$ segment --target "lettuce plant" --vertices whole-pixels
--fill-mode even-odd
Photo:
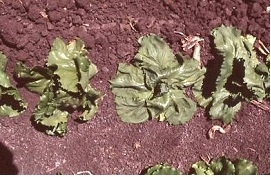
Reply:
[[[82,112],[78,119],[82,121],[88,121],[93,117],[98,107],[97,102],[100,97],[100,93],[96,91],[90,86],[89,81],[97,72],[97,67],[87,58],[87,52],[84,48],[84,43],[79,39],[74,40],[67,45],[60,39],[56,38],[49,53],[48,60],[45,67],[36,66],[32,68],[27,67],[21,63],[18,63],[15,69],[16,77],[27,89],[40,95],[40,102],[36,107],[34,113],[34,121],[38,124],[44,126],[46,129],[46,133],[50,135],[58,135],[63,136],[67,131],[67,123],[69,111],[78,110]]]
[[[213,160],[208,164],[207,165],[204,161],[200,161],[192,165],[193,173],[193,174],[200,175],[255,175],[257,172],[257,167],[254,165],[253,165],[251,161],[244,159],[237,159],[237,160],[233,162],[228,159],[224,157],[220,157],[220,158]]]
[[[223,59],[223,61],[220,69],[220,73],[216,80],[216,85],[215,90],[210,97],[206,98],[202,95],[201,91],[195,92],[195,96],[199,104],[202,106],[210,108],[209,113],[212,119],[221,119],[225,123],[231,123],[234,116],[240,110],[242,101],[249,101],[254,100],[261,101],[267,96],[266,87],[270,84],[266,84],[270,82],[262,78],[262,73],[258,72],[261,64],[256,57],[256,53],[253,47],[256,38],[250,35],[242,36],[241,31],[231,27],[227,27],[223,26],[213,29],[211,34],[214,38],[215,47]],[[269,72],[265,67],[264,70],[260,70],[265,74]],[[205,84],[211,84],[207,82]]]
[[[23,102],[21,97],[17,89],[13,86],[12,85],[8,76],[5,71],[6,70],[7,60],[6,56],[1,52],[0,53],[0,100],[0,116],[7,116],[12,117],[17,116],[26,110],[27,106],[27,104]]]
[[[182,173],[178,170],[177,169],[166,164],[158,164],[156,165],[151,167],[147,169],[147,172],[143,175],[181,175]]]
[[[115,100],[117,112],[122,121],[130,123],[140,123],[152,118],[157,118],[161,121],[165,120],[172,124],[182,124],[191,119],[196,109],[196,103],[186,96],[185,92],[186,88],[193,86],[202,80],[206,69],[200,69],[198,61],[192,58],[186,58],[180,55],[174,55],[171,49],[163,39],[155,35],[151,34],[142,37],[138,40],[140,47],[134,59],[134,63],[130,64],[120,63],[115,78],[110,81],[112,90],[115,96]]]

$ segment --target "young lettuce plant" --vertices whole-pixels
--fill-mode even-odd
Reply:
[[[0,100],[0,116],[5,116],[12,117],[20,115],[20,114],[26,110],[27,106],[27,104],[23,102],[21,97],[17,89],[11,84],[10,79],[6,73],[5,70],[6,70],[7,60],[6,56],[1,52],[0,53]]]
[[[250,161],[245,159],[237,159],[237,160],[233,162],[228,159],[224,157],[220,157],[220,158],[213,160],[209,163],[208,164],[203,161],[200,161],[192,165],[193,173],[193,174],[200,175],[256,175],[257,171],[257,167]]]
[[[224,58],[220,69],[220,73],[216,80],[216,87],[210,98],[203,98],[201,91],[194,92],[196,99],[201,106],[208,107],[210,108],[209,113],[212,119],[222,119],[223,122],[227,124],[231,123],[234,116],[240,110],[242,101],[249,101],[253,100],[262,101],[267,95],[264,81],[260,73],[256,71],[259,70],[260,63],[256,57],[256,53],[253,47],[256,38],[250,35],[242,36],[241,31],[231,27],[227,27],[223,26],[213,29],[211,34],[214,38],[214,44],[219,53]],[[265,68],[265,70],[261,72],[268,72]],[[211,84],[206,82],[205,84]]]
[[[171,49],[163,39],[153,34],[150,34],[142,37],[138,40],[140,47],[134,59],[134,63],[130,64],[120,63],[115,78],[110,81],[112,90],[115,96],[115,100],[117,112],[123,122],[134,123],[139,123],[147,121],[150,118],[157,118],[161,121],[165,120],[172,124],[182,124],[191,119],[196,109],[196,103],[185,95],[185,89],[201,81],[204,77],[205,69],[200,69],[200,62],[192,58],[186,58],[180,55],[174,55]]]
[[[158,164],[147,169],[147,172],[143,175],[181,175],[182,173],[178,170],[177,169],[166,164],[161,164],[163,163],[159,164]]]
[[[82,121],[89,121],[94,115],[98,108],[97,102],[100,97],[100,93],[96,91],[90,86],[89,81],[97,72],[97,67],[87,58],[87,52],[84,48],[84,43],[78,38],[74,40],[67,45],[60,39],[56,38],[49,53],[48,60],[45,67],[36,66],[32,68],[29,68],[19,62],[15,69],[16,77],[27,89],[40,95],[40,102],[36,107],[34,113],[34,121],[38,124],[44,126],[46,129],[46,133],[50,135],[58,135],[63,136],[67,131],[67,125],[69,110],[73,110],[77,109],[83,112],[78,119]]]

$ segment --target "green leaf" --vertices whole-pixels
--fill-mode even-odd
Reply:
[[[175,168],[170,166],[166,164],[158,164],[156,165],[151,167],[147,169],[147,171],[145,175],[181,175],[182,173]]]
[[[9,78],[5,72],[6,67],[7,63],[7,59],[5,55],[1,52],[0,53],[0,65],[1,63],[0,70],[0,81],[1,79],[0,85],[3,87],[7,88],[11,86],[11,84]]]
[[[135,61],[137,66],[141,67],[144,69],[151,70],[156,73],[159,73],[159,71],[166,70],[169,68],[172,68],[179,65],[172,51],[165,41],[161,38],[153,34],[151,34],[139,38],[138,43],[139,43],[141,47],[139,48],[138,52],[135,56]]]
[[[211,115],[211,119],[222,119],[223,122],[227,124],[231,123],[233,118],[238,111],[240,110],[241,106],[241,102],[233,103],[234,102],[234,98],[231,97],[231,93],[229,92],[225,89],[221,89],[220,92],[216,92],[212,95],[213,99],[209,113]],[[231,103],[232,105],[229,104]]]
[[[53,71],[49,68],[45,68],[37,66],[34,67],[30,69],[21,63],[17,63],[15,68],[16,78],[20,80],[21,83],[30,91],[40,94],[42,94],[44,91],[52,81],[53,77]]]
[[[233,163],[229,160],[224,157],[220,157],[222,158],[219,158],[215,160],[213,160],[210,164],[210,169],[215,173],[213,174],[226,175],[231,175],[235,174],[235,168]]]
[[[133,89],[139,91],[148,91],[148,90],[145,85],[144,80],[144,75],[141,69],[138,68],[132,65],[124,64],[125,63],[120,63],[118,67],[118,70],[115,78],[110,81],[112,89],[113,88],[115,88],[120,89],[118,88],[125,89]],[[120,95],[125,94],[117,90],[114,90],[117,92],[112,92],[117,95]]]
[[[122,90],[124,94],[119,96],[117,94],[115,100],[117,112],[123,122],[132,123],[140,123],[145,121],[148,120],[149,116],[148,109],[147,111],[146,104],[146,99],[150,96],[151,92],[143,92],[141,93],[132,89],[124,89],[126,90],[121,89],[113,89],[113,93],[115,92],[116,94],[115,90],[121,93]]]
[[[144,76],[142,70],[141,70],[134,66],[120,63],[118,69],[118,71],[115,78],[110,81],[112,90],[116,97],[115,100],[117,112],[123,122],[134,123],[140,123],[145,121],[150,117],[147,110],[145,101],[151,96],[151,92],[145,87],[144,82]]]
[[[54,93],[48,89],[43,94],[40,98],[40,101],[35,110],[34,115],[34,119],[36,123],[41,125],[45,127],[46,129],[46,133],[49,135],[54,135],[58,134],[62,137],[67,131],[67,127],[68,113],[69,112],[60,110],[59,107],[60,103],[55,99],[54,98]]]
[[[60,38],[56,38],[54,42],[48,57],[48,61],[47,66],[52,67],[56,66],[57,68],[54,73],[60,78],[59,80],[61,84],[62,88],[66,89],[68,91],[75,92],[79,91],[77,85],[80,84],[84,90],[86,86],[87,87],[89,80],[97,71],[96,66],[89,62],[86,56],[86,52],[83,42],[79,39],[74,40],[70,44],[66,46],[66,45]]]
[[[270,54],[267,54],[264,62],[259,64],[255,69],[255,72],[261,76],[261,79],[263,80],[266,96],[265,94],[265,98],[269,98],[270,94]]]
[[[245,159],[237,159],[235,163],[234,163],[236,171],[235,174],[238,175],[256,175],[257,171],[257,167],[250,161]]]
[[[27,106],[27,104],[23,102],[19,92],[18,91],[11,83],[9,78],[5,71],[7,63],[7,59],[5,55],[1,52],[0,53],[0,81],[1,79],[0,86],[0,116],[7,116],[12,117],[20,115],[20,114],[26,110]]]
[[[184,123],[191,119],[196,110],[196,104],[184,95],[186,87],[191,87],[202,80],[206,69],[200,69],[198,60],[193,59],[189,59],[179,55],[175,56],[164,40],[157,36],[153,35],[147,35],[140,38],[139,43],[141,46],[135,57],[135,61],[133,65],[120,63],[115,78],[110,81],[112,92],[114,93],[117,112],[122,121],[130,123],[140,123],[153,118],[157,118],[161,121],[167,121],[171,124],[175,125]]]
[[[262,101],[261,100],[266,97],[266,91],[264,81],[259,73],[256,72],[256,67],[259,66],[259,62],[256,57],[256,54],[253,48],[253,45],[255,41],[255,37],[248,35],[244,37],[241,35],[241,31],[231,27],[227,27],[223,26],[213,29],[211,34],[214,38],[215,47],[223,59],[220,70],[220,73],[216,80],[216,86],[215,90],[209,98],[204,98],[201,93],[201,84],[197,83],[194,88],[194,93],[199,105],[206,107],[209,105],[210,109],[209,114],[211,115],[211,119],[221,119],[225,123],[231,123],[236,113],[240,110],[242,101],[249,101],[254,99]],[[205,84],[211,84],[206,82]]]
[[[45,67],[36,66],[30,69],[21,64],[17,64],[16,70],[16,76],[28,90],[35,92],[41,95],[39,104],[36,107],[34,114],[34,120],[37,124],[41,125],[46,129],[46,133],[50,135],[57,135],[64,136],[67,131],[68,113],[72,113],[75,109],[82,114],[77,118],[82,121],[87,121],[93,118],[98,109],[98,101],[102,95],[90,86],[89,81],[97,72],[96,66],[88,59],[86,50],[84,48],[84,43],[78,38],[67,45],[60,39],[56,37],[48,57],[48,61]]]
[[[223,157],[218,158],[211,161],[210,164],[206,164],[204,161],[200,161],[192,165],[192,169],[194,170],[193,174],[200,175],[249,175],[256,174],[257,172],[257,168],[256,166],[252,164],[252,162],[245,159],[237,159],[234,163],[230,161],[230,160],[223,156]]]
[[[199,175],[214,175],[214,173],[207,164],[203,161],[200,161],[196,163],[195,162],[192,166],[193,171],[194,169],[194,174]]]
[[[256,72],[256,68],[260,63],[257,58],[256,56],[256,52],[254,50],[253,46],[255,42],[256,38],[250,35],[247,35],[247,36],[243,38],[244,47],[247,49],[248,53],[244,63],[245,69],[245,74],[244,81],[249,90],[251,90],[254,94],[254,98],[260,101],[266,96],[266,91],[264,87],[264,82],[261,75]]]
[[[86,88],[86,92],[83,93],[82,102],[79,106],[81,106],[82,113],[78,119],[82,121],[87,121],[93,118],[95,114],[98,110],[98,102],[100,97],[101,97],[100,93],[96,91],[91,87],[89,86],[87,90]]]
[[[174,125],[183,124],[190,120],[196,110],[196,103],[194,102],[190,99],[185,96],[182,91],[178,90],[170,90],[170,91],[166,93],[161,96],[156,98],[149,101],[147,101],[147,106],[152,117],[155,117],[159,116],[160,120],[161,121],[165,120]]]

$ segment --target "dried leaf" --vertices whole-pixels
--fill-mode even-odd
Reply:
[[[228,125],[224,128],[220,127],[222,126],[214,125],[210,130],[209,128],[208,135],[210,139],[214,139],[215,133],[217,131],[218,131],[223,134],[227,133],[230,129],[231,127],[232,126]]]

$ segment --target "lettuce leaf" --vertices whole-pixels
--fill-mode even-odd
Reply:
[[[180,175],[183,173],[181,172],[175,168],[170,166],[171,165],[164,164],[160,163],[162,164],[158,164],[148,168],[147,171],[144,175]]]
[[[236,113],[240,110],[242,101],[250,101],[255,99],[260,101],[267,96],[264,81],[262,78],[261,74],[257,73],[257,67],[261,64],[256,57],[256,53],[254,50],[253,45],[256,38],[250,35],[242,36],[240,30],[222,25],[220,27],[213,29],[211,33],[214,38],[215,47],[219,53],[223,58],[222,64],[220,69],[220,73],[216,80],[216,87],[210,98],[204,98],[201,93],[200,89],[201,85],[196,85],[194,93],[199,105],[210,108],[209,113],[212,119],[221,119],[225,123],[231,123]],[[206,82],[205,84],[211,84]]]
[[[175,56],[166,42],[161,38],[155,35],[151,34],[142,37],[138,40],[140,47],[135,57],[133,64],[129,64],[119,63],[118,70],[116,76],[110,81],[112,92],[114,93],[117,112],[122,121],[130,123],[140,123],[152,118],[157,118],[161,121],[165,121],[175,125],[184,123],[191,119],[196,110],[196,103],[186,96],[185,95],[185,89],[192,86],[203,79],[205,71],[205,69],[199,69],[199,62],[194,59],[189,59],[182,56],[180,54]]]
[[[75,110],[79,110],[82,114],[77,118],[82,121],[88,121],[94,116],[98,108],[98,101],[101,96],[102,95],[90,86],[89,81],[97,72],[96,66],[88,59],[86,50],[84,48],[84,43],[78,38],[67,45],[60,39],[56,38],[53,44],[45,67],[36,66],[32,68],[29,68],[22,64],[18,63],[15,70],[17,79],[30,91],[40,94],[40,103],[36,106],[34,114],[34,121],[39,125],[46,127],[46,133],[50,135],[58,135],[62,136],[66,134],[67,128],[68,114]]]
[[[224,156],[213,160],[208,164],[207,165],[204,161],[200,161],[192,165],[193,173],[193,174],[200,175],[255,175],[257,172],[257,168],[256,166],[252,164],[252,162],[245,159],[238,159],[232,162]]]
[[[23,102],[22,98],[21,98],[20,94],[17,89],[13,86],[12,85],[8,76],[5,71],[7,63],[7,59],[5,55],[1,52],[0,53],[0,81],[1,79],[0,86],[0,116],[5,116],[12,117],[20,115],[20,114],[26,110],[27,106],[27,104]]]
[[[84,42],[79,39],[76,40],[76,42],[72,42],[67,46],[60,38],[56,38],[54,42],[48,57],[47,67],[56,67],[54,74],[58,76],[62,88],[68,91],[73,92],[78,92],[78,83],[84,90],[89,84],[89,79],[93,77],[97,73],[97,69],[95,65],[90,62],[87,57],[87,52],[84,48]]]
[[[36,66],[30,69],[25,66],[21,63],[17,63],[15,68],[16,78],[20,78],[20,82],[22,82],[27,89],[32,92],[39,93],[37,94],[42,94],[44,91],[52,81],[53,79],[53,70],[48,68],[44,68],[39,66]]]
[[[235,162],[235,166],[236,170],[235,174],[238,175],[256,175],[257,171],[257,167],[254,165],[253,164],[251,161],[244,159],[237,159]]]

